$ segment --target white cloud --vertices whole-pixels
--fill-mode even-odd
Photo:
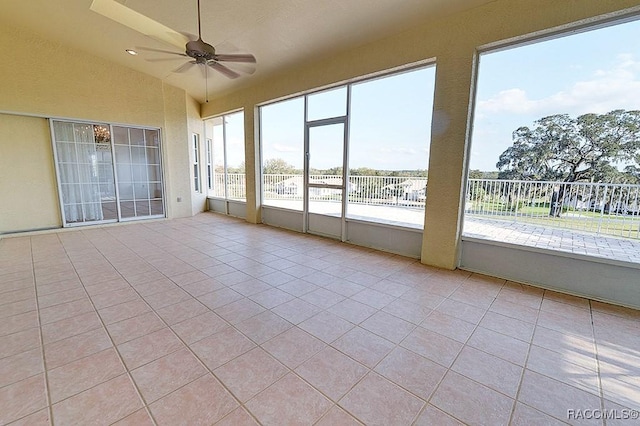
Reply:
[[[618,55],[616,64],[613,68],[606,70],[602,69],[596,70],[590,80],[576,82],[568,88],[541,99],[533,99],[531,94],[520,88],[514,88],[502,91],[490,99],[478,102],[478,112],[482,117],[497,113],[528,114],[533,114],[540,117],[546,115],[561,113],[567,113],[574,115],[590,112],[603,113],[616,109],[640,109],[640,62],[635,60],[631,54]]]

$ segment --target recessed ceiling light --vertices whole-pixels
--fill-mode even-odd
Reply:
[[[138,54],[135,50],[129,49],[124,50],[129,54],[134,56]]]

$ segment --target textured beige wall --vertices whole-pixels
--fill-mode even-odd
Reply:
[[[49,126],[47,119],[0,114],[0,233],[12,231],[21,231],[61,226],[60,208],[57,195],[53,157]]]
[[[200,104],[192,98],[188,98],[186,106],[187,107],[189,138],[189,155],[190,161],[189,170],[191,179],[192,203],[192,207],[191,211],[193,215],[207,210],[207,192],[206,169],[206,163],[205,159],[206,147],[205,130],[204,122],[200,117]],[[192,136],[194,133],[199,135],[199,161],[200,192],[195,192],[193,185],[193,168],[191,165],[193,161]]]
[[[246,88],[212,100],[202,108],[202,116],[206,117],[240,108],[251,111],[257,104],[337,83],[411,63],[435,59],[437,64],[433,122],[429,170],[429,195],[427,202],[421,262],[450,269],[457,267],[459,238],[461,226],[461,209],[467,160],[469,126],[474,76],[474,61],[478,48],[507,40],[513,40],[540,33],[552,28],[558,29],[614,18],[624,9],[634,7],[640,12],[640,0],[496,0],[494,2],[415,27],[395,36],[373,42],[352,50],[333,53],[331,57],[322,58],[260,81]],[[247,210],[257,217],[259,208],[255,185],[247,185]],[[259,167],[253,141],[247,136],[246,147],[246,164],[256,164],[256,174]],[[246,121],[246,134],[250,136],[250,123]]]
[[[47,117],[56,117],[159,127],[164,137],[163,154],[169,217],[192,216],[191,192],[189,188],[188,146],[189,116],[199,119],[199,107],[183,90],[163,84],[160,80],[52,42],[22,29],[2,26],[0,30],[0,57],[4,58],[0,71],[0,112]],[[61,226],[57,205],[53,206],[49,200],[58,198],[55,180],[50,173],[52,164],[50,136],[48,130],[35,136],[30,120],[15,120],[11,132],[31,135],[32,152],[22,152],[24,147],[0,132],[0,148],[3,154],[2,164],[25,154],[30,166],[20,175],[3,173],[0,194],[4,214],[1,228],[6,231]],[[7,188],[20,188],[23,182],[39,181],[46,177],[37,193],[29,190],[8,192]],[[38,203],[38,215],[23,209]],[[23,222],[23,216],[31,218],[28,223]],[[179,196],[182,200],[181,204],[176,201]]]

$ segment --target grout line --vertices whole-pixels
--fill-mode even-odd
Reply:
[[[32,263],[32,269],[34,285],[36,308],[38,324],[43,370],[44,375],[46,400],[49,419],[49,424],[53,426],[54,423],[52,401],[51,400],[47,366],[46,359],[44,342],[43,338],[42,327],[38,297],[37,282],[35,271],[35,266],[33,262],[33,240],[32,237],[29,238]]]
[[[604,395],[604,391],[602,382],[602,378],[600,362],[600,358],[598,350],[598,342],[596,337],[596,333],[593,315],[593,309],[591,300],[589,300],[589,307],[591,323],[591,329],[593,336],[593,343],[596,360],[596,364],[598,384],[599,389],[601,408],[601,413],[605,413]],[[606,426],[607,422],[607,416],[603,416],[603,425]]]

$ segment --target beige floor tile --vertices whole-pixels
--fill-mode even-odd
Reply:
[[[130,415],[120,420],[113,424],[115,426],[153,426],[154,424],[149,414],[145,409],[141,409]]]
[[[419,324],[422,327],[426,329],[437,333],[462,343],[465,343],[471,335],[476,327],[476,324],[471,323],[438,311],[432,311],[426,319]]]
[[[265,308],[247,298],[243,298],[216,309],[215,312],[221,317],[233,325],[241,322],[265,311]]]
[[[42,326],[42,336],[44,344],[47,344],[83,333],[98,328],[102,328],[102,323],[97,314],[93,311],[62,320],[47,324]]]
[[[250,350],[256,346],[253,342],[232,327],[227,327],[221,331],[189,345],[195,354],[201,359],[211,371],[239,356]]]
[[[368,425],[385,425],[410,424],[418,415],[424,405],[424,402],[375,373],[370,373],[344,397],[340,401],[340,405],[362,422]]]
[[[430,426],[434,425],[443,426],[463,426],[464,424],[452,417],[435,407],[427,403],[427,405],[419,416],[413,426]]]
[[[400,298],[392,302],[383,308],[382,310],[395,316],[417,325],[424,321],[432,311],[430,308],[407,301]]]
[[[347,299],[327,309],[328,311],[342,318],[355,324],[359,324],[378,311],[377,309],[351,299]]]
[[[129,341],[118,346],[118,350],[125,364],[130,371],[184,347],[182,343],[168,327],[133,340]]]
[[[556,425],[560,426],[566,424],[540,411],[518,402],[515,407],[510,424],[514,426],[539,426]]]
[[[112,324],[118,322],[141,315],[150,311],[152,309],[143,301],[139,299],[133,301],[127,302],[99,310],[98,313],[106,325]]]
[[[434,332],[418,327],[401,342],[401,346],[440,364],[446,367],[450,366],[464,345],[459,342]]]
[[[126,288],[104,292],[90,297],[96,309],[98,310],[123,303],[133,301],[140,300],[140,297],[132,287],[128,286]]]
[[[472,424],[507,425],[509,421],[514,401],[510,398],[452,371],[449,371],[436,391],[430,401],[431,404],[466,423]]]
[[[0,359],[0,387],[6,386],[33,376],[43,372],[43,365],[41,349],[39,347]]]
[[[600,395],[600,388],[597,370],[578,365],[568,361],[563,355],[553,351],[533,345],[530,350],[526,367],[527,369],[553,378],[562,382],[579,388],[592,393],[596,395]]]
[[[436,311],[461,319],[470,323],[477,324],[479,323],[485,314],[486,310],[466,303],[451,299],[447,299],[436,307]]]
[[[347,426],[358,426],[363,424],[358,421],[338,406],[334,405],[316,424],[316,426],[332,426],[336,425]]]
[[[354,327],[354,324],[335,315],[327,311],[322,311],[316,315],[302,322],[298,326],[312,335],[329,344],[336,340]]]
[[[486,329],[482,327],[478,327],[468,341],[467,344],[473,347],[523,367],[529,350],[529,344],[509,336]]]
[[[433,292],[427,287],[429,286],[422,285],[410,289],[403,294],[400,298],[420,305],[426,307],[430,309],[434,309],[440,305],[446,298],[441,295]]]
[[[213,312],[207,312],[205,313],[173,325],[172,328],[180,338],[188,344],[191,344],[206,337],[219,332],[229,327],[228,323],[216,314]]]
[[[210,309],[214,310],[215,309],[223,306],[243,298],[243,296],[229,288],[223,288],[197,297],[198,300]]]
[[[52,294],[44,295],[38,295],[38,305],[39,309],[42,309],[64,303],[86,298],[87,296],[85,290],[82,288],[74,288],[68,290],[57,292]],[[3,309],[7,308],[3,304]]]
[[[69,318],[89,312],[95,311],[88,297],[84,297],[84,298],[60,304],[42,309],[41,308],[39,313],[40,317],[41,324],[47,324]]]
[[[48,372],[49,391],[52,403],[56,403],[60,401],[120,375],[125,372],[124,368],[114,349],[110,348],[105,350],[78,360],[53,369]]]
[[[427,401],[446,372],[446,368],[408,350],[400,347],[397,347],[384,359],[376,366],[375,371],[386,378]]]
[[[113,346],[107,334],[103,328],[100,328],[84,333],[48,344],[44,347],[46,365],[47,369],[52,369],[87,356],[100,352]]]
[[[249,296],[249,298],[267,309],[271,309],[277,306],[290,301],[296,297],[288,293],[277,288],[271,288],[269,289]]]
[[[49,409],[44,409],[22,418],[12,423],[11,422],[11,426],[49,426],[51,425],[49,413]]]
[[[221,422],[216,423],[216,426],[258,426],[258,424],[254,418],[244,409],[240,407],[234,410],[220,421]]]
[[[245,405],[263,425],[301,424],[313,424],[332,407],[331,402],[310,386],[293,374],[289,374],[259,394]]]
[[[327,347],[299,366],[295,371],[305,380],[328,397],[337,402],[343,396],[370,370],[368,368],[331,347]]]
[[[522,367],[481,351],[470,346],[466,346],[461,352],[451,368],[454,371],[508,396],[515,398],[519,386],[522,373]]]
[[[128,416],[142,407],[142,402],[138,396],[128,376],[122,375],[53,405],[53,420],[55,424],[109,424],[124,418]]]
[[[156,360],[136,369],[131,372],[133,379],[137,385],[146,403],[149,404],[206,374],[206,370],[198,360],[193,356],[189,350],[185,348]]]
[[[367,288],[351,296],[351,299],[372,307],[376,309],[381,309],[396,299],[396,297],[390,295],[370,288]]]
[[[296,325],[313,316],[322,311],[322,309],[316,306],[299,299],[295,299],[277,306],[271,310],[292,324]]]
[[[40,347],[40,331],[36,328],[32,328],[0,337],[0,359],[26,351],[32,349]]]
[[[247,401],[285,375],[289,370],[283,365],[261,348],[258,347],[236,358],[213,371],[216,376],[240,401],[245,402]]]
[[[194,297],[198,297],[205,294],[224,288],[225,286],[221,283],[217,281],[213,278],[208,277],[204,280],[195,282],[181,285],[182,289],[186,291]]]
[[[204,424],[213,424],[237,408],[238,404],[217,380],[211,375],[207,374],[150,405],[151,412],[158,425],[168,425],[185,424],[189,425]]]
[[[577,388],[528,370],[525,370],[525,372],[518,397],[519,401],[544,413],[551,416],[564,421],[568,421],[567,414],[570,409],[601,409],[601,402],[599,397],[583,390]],[[602,424],[601,420],[591,419],[594,421],[587,421],[586,424]]]
[[[512,301],[501,299],[499,295],[489,309],[490,312],[494,312],[508,317],[534,324],[536,324],[539,313],[539,309],[516,303],[510,302]]]
[[[279,316],[269,311],[265,311],[241,322],[236,324],[236,328],[256,343],[261,344],[284,332],[293,326],[292,324],[283,319]]]
[[[188,319],[207,312],[210,310],[197,300],[190,297],[190,299],[156,310],[159,316],[169,325],[173,325]]]
[[[395,346],[395,344],[360,327],[356,327],[345,334],[332,344],[333,347],[348,355],[357,361],[371,368],[372,368],[388,354]]]
[[[113,341],[117,346],[123,343],[151,333],[161,329],[165,326],[155,312],[149,312],[115,323],[107,325],[107,329]]]
[[[487,312],[481,321],[479,325],[490,330],[510,336],[528,343],[531,341],[535,328],[533,324],[496,313],[492,312]]]
[[[322,341],[314,337],[297,327],[293,327],[262,345],[262,347],[282,363],[292,369],[295,368],[321,350],[327,346]]]
[[[43,373],[4,387],[0,387],[0,424],[7,424],[31,414],[47,406],[45,390],[45,379]]]

